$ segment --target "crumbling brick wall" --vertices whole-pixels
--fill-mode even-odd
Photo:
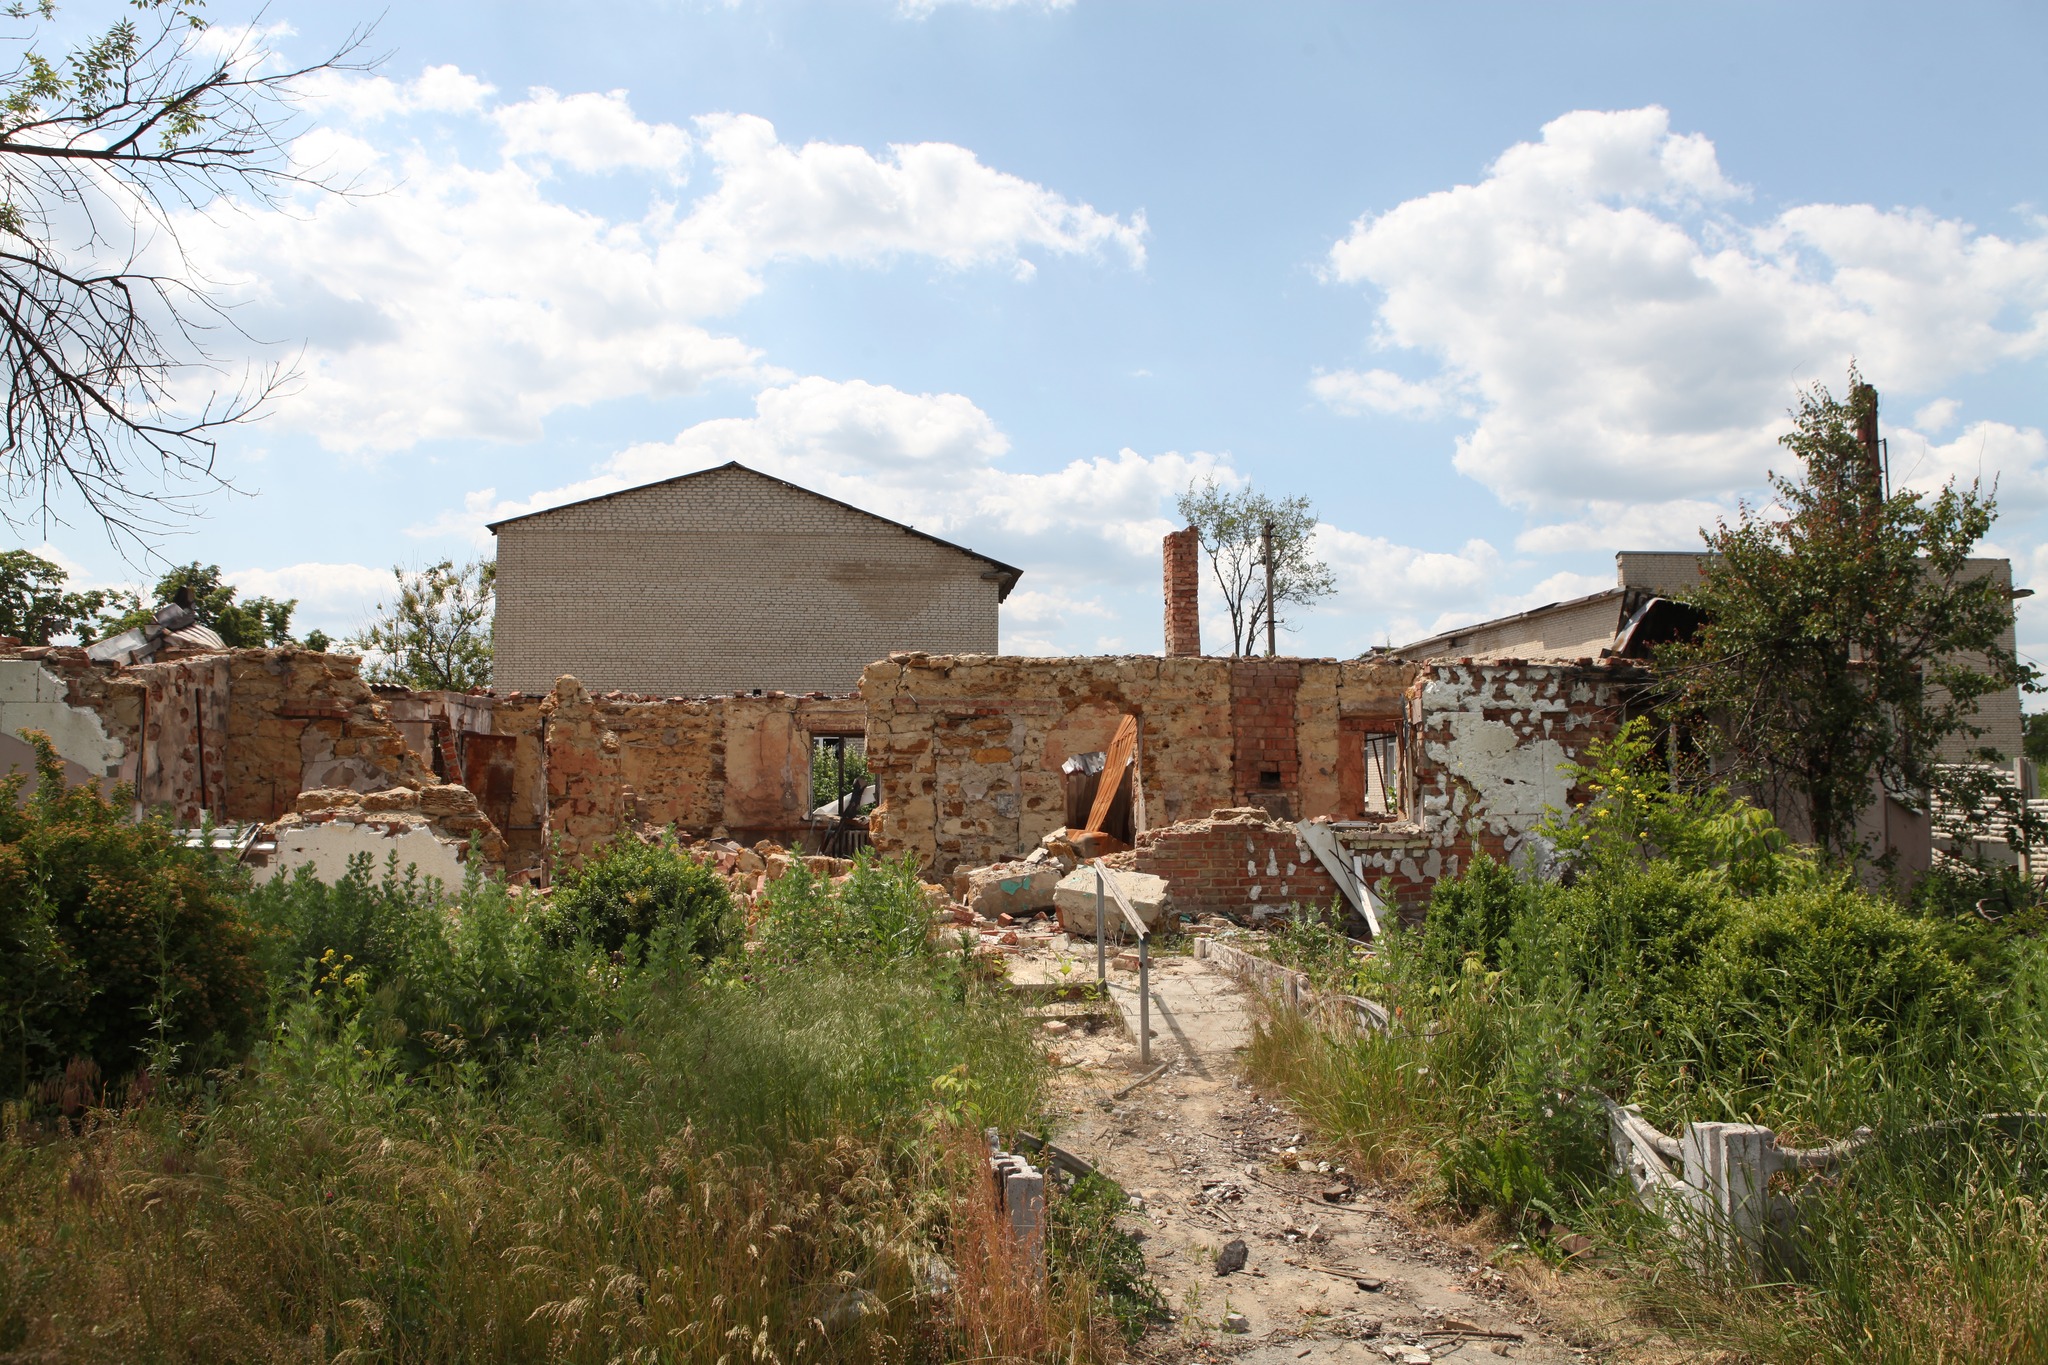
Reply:
[[[1229,677],[1234,760],[1234,790],[1243,805],[1258,807],[1281,819],[1300,818],[1300,751],[1297,701],[1305,669],[1301,660],[1274,658],[1236,661]]]
[[[474,835],[492,856],[500,846],[468,790],[441,783],[430,766],[412,751],[359,676],[360,659],[289,648],[198,653],[127,667],[93,663],[78,649],[28,648],[0,654],[0,675],[54,679],[63,685],[57,708],[89,721],[119,758],[107,765],[107,775],[134,785],[140,807],[168,807],[174,820],[190,825],[202,820],[271,822],[306,806],[301,794],[322,793],[312,804],[321,809],[353,793],[416,791],[423,821],[462,843]]]
[[[1413,915],[1439,878],[1458,876],[1480,851],[1507,863],[1547,858],[1536,831],[1549,812],[1584,798],[1562,770],[1581,760],[1592,741],[1614,734],[1645,677],[1631,667],[1581,661],[1567,664],[1460,660],[1426,664],[1408,690],[1406,754],[1413,807],[1403,819],[1339,826],[1338,840],[1360,858],[1368,881]]]
[[[809,825],[811,733],[860,734],[866,708],[850,697],[765,695],[691,699],[589,694],[571,677],[544,696],[376,691],[362,681],[355,657],[290,649],[220,651],[126,667],[92,664],[81,649],[0,650],[0,717],[55,733],[74,781],[135,782],[142,806],[170,806],[175,819],[277,822],[290,816],[295,827],[362,821],[364,812],[476,845],[510,873],[540,871],[555,843],[573,860],[625,830],[673,825],[687,835],[798,842]],[[18,741],[0,755],[11,766],[26,767],[29,751]],[[387,792],[374,803],[353,797]]]
[[[360,676],[360,659],[348,655],[286,648],[235,650],[208,658],[224,661],[227,677],[225,809],[215,813],[228,820],[274,821],[294,809],[301,791],[325,790],[381,791],[395,786],[428,787],[441,781],[421,755],[413,752]],[[146,673],[160,665],[145,665],[129,673]]]
[[[1335,883],[1289,823],[1277,821],[1261,807],[1216,810],[1211,816],[1140,833],[1132,866],[1138,871],[1166,878],[1173,912],[1180,914],[1214,913],[1242,917],[1286,912],[1298,905],[1323,910],[1342,897]]]
[[[702,835],[721,818],[725,721],[718,701],[590,696],[574,677],[563,677],[539,709],[546,723],[546,772],[550,834],[564,858],[581,859],[630,824],[674,825],[694,836]]]
[[[626,827],[674,825],[685,836],[797,842],[807,828],[810,805],[811,724],[823,733],[846,733],[851,708],[842,700],[775,693],[693,699],[638,697],[616,692],[592,698],[573,677],[564,677],[538,708],[549,831],[564,858],[582,858]]]
[[[1201,549],[1198,529],[1191,527],[1166,534],[1163,547],[1164,604],[1164,654],[1170,657],[1187,657],[1201,655],[1199,591],[1201,571]]]

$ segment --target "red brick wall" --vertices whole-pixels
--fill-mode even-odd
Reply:
[[[1199,588],[1201,561],[1199,534],[1193,526],[1165,535],[1163,548],[1165,621],[1164,652],[1169,657],[1197,656],[1201,654],[1199,619]]]
[[[1297,905],[1323,910],[1341,893],[1310,851],[1299,842],[1291,826],[1272,821],[1262,809],[1246,808],[1218,811],[1208,818],[1147,831],[1139,835],[1135,857],[1136,870],[1168,879],[1174,912],[1196,915],[1215,912],[1240,919],[1265,913],[1284,913]]]
[[[1291,819],[1299,816],[1300,763],[1296,707],[1303,671],[1298,659],[1238,659],[1232,662],[1230,687],[1234,753],[1234,791],[1239,805],[1261,807],[1277,817]]]

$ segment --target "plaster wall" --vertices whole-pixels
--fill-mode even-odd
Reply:
[[[45,732],[57,754],[90,778],[118,778],[127,749],[119,738],[110,734],[99,713],[72,703],[69,683],[38,660],[0,657],[0,733],[13,740],[24,728]]]
[[[270,878],[291,875],[309,863],[318,879],[331,883],[345,876],[351,859],[367,853],[379,875],[394,852],[401,870],[411,867],[423,878],[435,878],[448,886],[460,886],[465,874],[460,847],[416,825],[394,830],[370,824],[339,821],[302,825],[279,831],[269,870]]]

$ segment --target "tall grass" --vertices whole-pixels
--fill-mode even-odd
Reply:
[[[496,887],[447,894],[363,869],[335,889],[300,880],[252,901],[274,988],[270,1034],[244,1067],[69,1123],[14,1107],[0,1149],[0,1358],[81,1360],[727,1361],[1102,1360],[1118,1356],[1123,1325],[1100,1289],[1121,1235],[1111,1226],[1058,1246],[1049,1282],[1021,1276],[991,1211],[980,1128],[1042,1124],[1044,1065],[1018,1009],[928,952],[839,962],[812,953],[769,973],[698,958],[672,935],[610,951],[584,938],[568,944]],[[909,912],[876,893],[863,902],[887,930]],[[917,881],[884,867],[867,875],[909,893]],[[838,933],[866,911],[830,905]]]
[[[1249,1061],[1361,1168],[1416,1180],[1420,1197],[1469,1210],[1493,1210],[1517,1234],[1537,1237],[1558,1224],[1590,1232],[1635,1274],[1646,1310],[1710,1341],[1774,1361],[2048,1360],[2047,1124],[1986,1120],[1983,1116],[2048,1110],[2048,945],[2024,933],[1920,917],[1857,891],[1790,847],[1724,794],[1677,799],[1639,777],[1625,735],[1593,782],[1596,798],[1552,829],[1573,871],[1568,885],[1485,864],[1438,888],[1423,932],[1396,932],[1338,985],[1390,1003],[1398,1025],[1390,1038],[1334,1040],[1276,1008],[1255,1035]],[[1684,1248],[1642,1215],[1609,1172],[1602,1096],[1636,1104],[1668,1131],[1696,1118],[1767,1123],[1792,1142],[1834,1138],[1868,1126],[1876,1138],[1839,1172],[1792,1182],[1801,1231],[1784,1251],[1780,1282],[1758,1287],[1696,1272]]]

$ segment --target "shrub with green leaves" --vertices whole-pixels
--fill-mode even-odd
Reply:
[[[787,965],[819,959],[874,962],[921,957],[932,952],[932,906],[913,857],[879,861],[870,850],[862,850],[844,881],[837,884],[812,872],[801,860],[766,888],[760,900],[760,937],[767,955]]]
[[[261,1004],[261,981],[233,875],[205,851],[186,847],[163,817],[134,821],[126,788],[109,800],[92,784],[66,788],[62,762],[40,732],[23,733],[36,751],[38,785],[24,803],[24,773],[0,780],[0,1095],[20,1095],[77,1059],[88,1059],[109,1084],[148,1066],[192,1070],[239,1060],[249,1042]]]
[[[566,1031],[595,1029],[618,1012],[620,991],[635,988],[639,978],[612,965],[609,950],[540,923],[500,884],[479,879],[454,890],[399,869],[394,856],[379,875],[368,854],[359,854],[333,884],[321,881],[309,867],[255,888],[248,895],[249,914],[261,933],[260,955],[280,1015],[309,994],[387,1054],[392,1065],[408,1072],[473,1065],[492,1078],[533,1047]],[[675,935],[657,926],[650,956],[674,953]]]
[[[721,954],[735,938],[736,925],[731,893],[722,875],[680,846],[672,829],[650,843],[630,833],[617,837],[580,865],[560,869],[543,929],[550,942],[561,946],[580,939],[608,952],[621,951],[629,937],[650,943],[658,931],[665,931],[674,947],[704,961]]]

